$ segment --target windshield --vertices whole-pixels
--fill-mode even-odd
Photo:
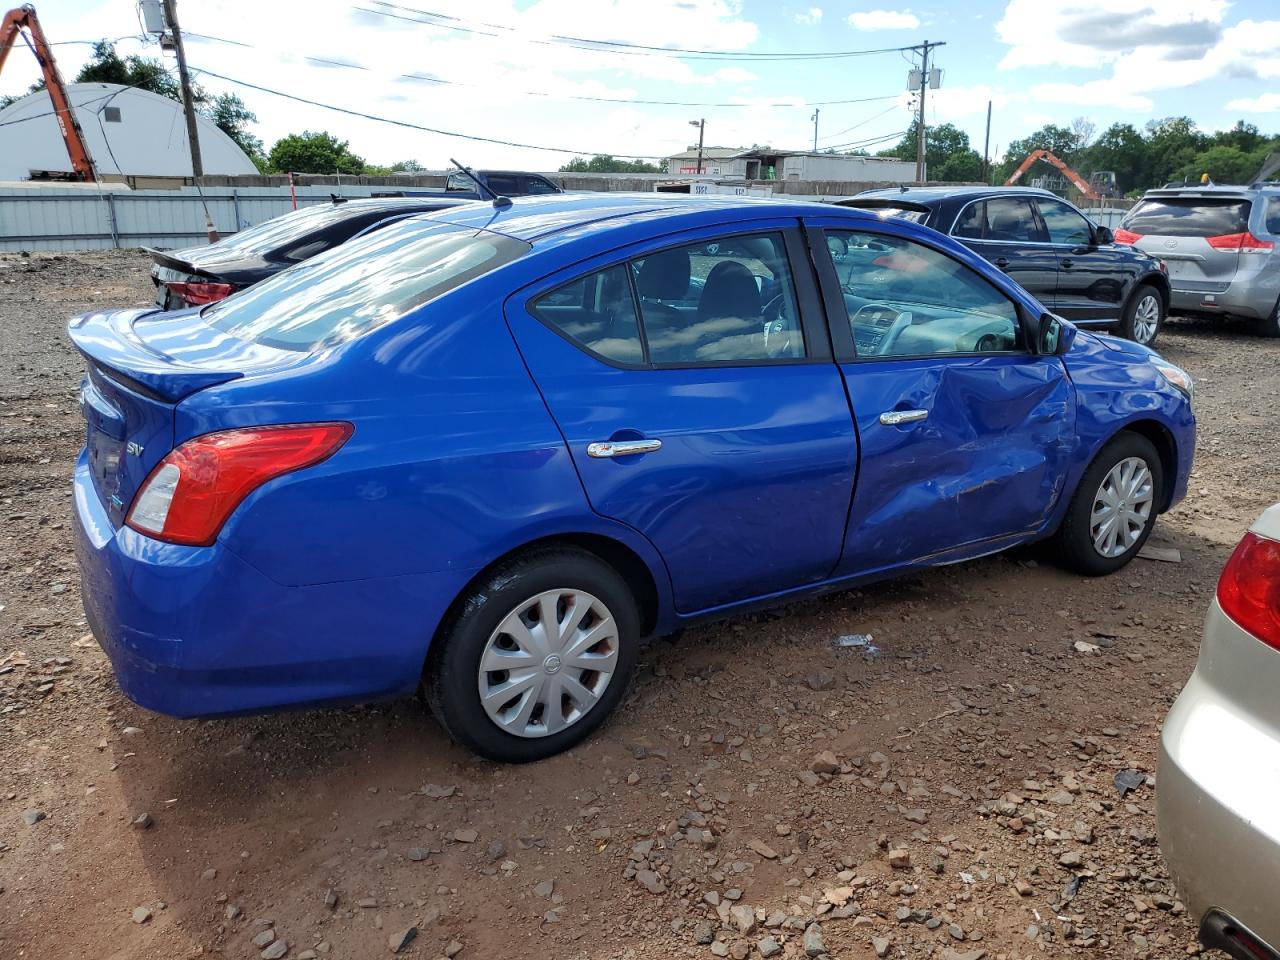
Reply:
[[[202,316],[211,326],[241,338],[283,349],[309,351],[351,340],[398,318],[437,297],[522,256],[531,248],[527,243],[490,232],[413,219],[393,225],[350,242],[286,270],[269,279],[204,309]]]
[[[1247,232],[1251,205],[1248,200],[1236,198],[1164,197],[1141,200],[1120,223],[1123,228],[1142,235],[1168,235],[1186,237],[1212,237],[1230,235]]]
[[[343,221],[378,209],[365,204],[336,204],[326,201],[291,212],[238,232],[219,243],[219,249],[249,254],[262,253],[284,246],[293,240]],[[386,204],[384,210],[390,216],[406,208],[395,204]]]

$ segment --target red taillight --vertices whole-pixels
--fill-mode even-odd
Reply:
[[[1132,245],[1142,238],[1142,235],[1123,228],[1118,228],[1114,231],[1113,236],[1115,243],[1122,244]]]
[[[189,305],[202,305],[218,301],[227,297],[235,290],[231,284],[216,282],[191,282],[169,281],[164,285]]]
[[[1248,232],[1206,238],[1207,243],[1214,249],[1223,250],[1237,250],[1241,252],[1271,252],[1274,248],[1274,242],[1260,239]]]
[[[1280,543],[1250,532],[1240,541],[1223,571],[1217,589],[1218,601],[1224,612],[1242,628],[1270,646],[1280,649]]]
[[[213,543],[226,519],[252,491],[275,477],[319,463],[337,451],[353,432],[352,424],[339,422],[236,429],[204,435],[187,441],[167,455],[148,476],[134,500],[126,521],[130,527],[156,539],[185,545],[206,546]]]

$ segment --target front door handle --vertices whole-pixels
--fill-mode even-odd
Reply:
[[[1073,261],[1069,258],[1065,258],[1060,261],[1060,266],[1064,269],[1070,269],[1073,265]]]
[[[1008,267],[1010,262],[1007,258],[999,257],[993,261],[994,265],[995,265],[1002,270],[1004,270]]]
[[[598,459],[613,458],[650,453],[661,449],[662,441],[658,439],[646,439],[629,441],[607,441],[590,443],[587,447],[587,453],[589,457]]]
[[[892,426],[905,424],[925,420],[929,414],[927,410],[916,410],[899,410],[882,413],[879,418],[879,422],[883,425]]]

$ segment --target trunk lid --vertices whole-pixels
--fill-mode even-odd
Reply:
[[[305,355],[267,347],[230,336],[204,323],[196,311],[173,313],[134,309],[91,313],[74,318],[67,328],[73,343],[86,359],[87,371],[78,397],[86,425],[86,452],[94,485],[115,527],[120,526],[138,488],[157,463],[174,447],[174,412],[178,402],[199,390],[297,362]]]
[[[1133,246],[1166,262],[1171,285],[1176,289],[1204,293],[1223,293],[1228,289],[1238,269],[1241,255],[1239,248],[1213,244],[1210,240],[1247,233],[1252,203],[1247,197],[1237,196],[1148,196],[1138,203],[1121,224],[1121,229],[1139,235]]]

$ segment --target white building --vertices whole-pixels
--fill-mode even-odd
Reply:
[[[702,152],[702,175],[717,177],[738,177],[750,180],[789,180],[882,183],[912,183],[915,177],[915,162],[891,158],[822,153],[735,148],[707,147]],[[696,174],[698,167],[698,152],[695,147],[667,158],[667,173],[671,176]]]
[[[115,84],[86,83],[68,85],[68,93],[99,176],[168,177],[191,177],[192,166],[182,105],[174,100],[146,91]],[[30,179],[33,171],[71,172],[72,168],[49,95],[42,90],[25,97],[0,110],[0,181]],[[256,166],[234,141],[208,119],[199,116],[197,123],[204,174],[257,174]]]

